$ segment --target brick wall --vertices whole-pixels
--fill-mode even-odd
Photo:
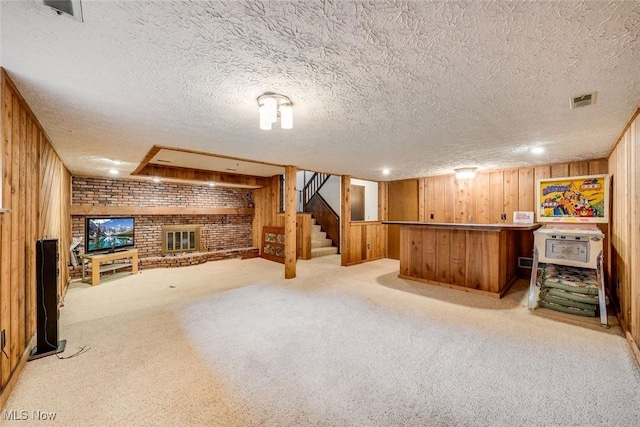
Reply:
[[[253,207],[252,190],[226,187],[214,187],[175,183],[154,183],[143,181],[120,179],[73,177],[72,182],[72,203],[76,205],[153,207],[157,206],[176,207],[207,207],[242,208]],[[252,246],[252,215],[135,215],[135,246],[138,250],[142,266],[149,266],[143,259],[161,256],[161,225],[201,224],[200,245],[202,251],[228,251]],[[84,245],[85,223],[86,216],[72,216],[73,239],[82,238]]]
[[[156,183],[144,181],[121,179],[73,177],[72,184],[72,203],[77,205],[106,206],[167,207],[198,207],[202,208],[211,207],[222,207],[245,208],[253,206],[252,191],[248,189],[244,189],[224,187],[211,187],[204,185],[197,185],[174,183]]]

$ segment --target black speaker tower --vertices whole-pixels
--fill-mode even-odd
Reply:
[[[58,341],[58,239],[46,239],[36,241],[36,309],[37,343],[28,360],[37,359],[64,351],[67,340]]]

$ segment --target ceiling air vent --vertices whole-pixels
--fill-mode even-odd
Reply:
[[[570,103],[570,108],[573,109],[587,106],[595,104],[596,100],[596,92],[591,93],[571,98]]]
[[[42,0],[43,4],[53,9],[59,15],[63,15],[71,17],[81,22],[83,22],[82,8],[80,0]]]

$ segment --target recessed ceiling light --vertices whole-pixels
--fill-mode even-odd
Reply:
[[[155,177],[153,178],[153,182],[158,183],[162,180],[159,179],[161,178]]]
[[[534,147],[530,148],[530,152],[536,154],[540,154],[544,152],[545,151],[543,147],[541,147],[537,146],[539,147]]]
[[[382,172],[384,175],[388,175],[390,174],[390,170],[386,168],[382,170]]]
[[[118,170],[114,169],[109,169],[109,173],[113,175],[117,175],[119,173]]]
[[[207,184],[211,187],[214,187],[215,186],[215,182],[209,182],[209,184]]]

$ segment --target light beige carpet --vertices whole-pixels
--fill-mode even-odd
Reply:
[[[60,337],[67,340],[66,357],[85,344],[91,349],[75,358],[60,360],[52,356],[28,364],[4,411],[43,411],[57,414],[55,420],[45,425],[84,426],[126,425],[171,426],[179,425],[276,426],[334,425],[338,426],[567,425],[636,426],[640,424],[640,374],[619,328],[586,328],[533,315],[526,308],[526,283],[519,284],[501,301],[396,278],[398,261],[383,260],[346,268],[339,266],[339,255],[298,262],[298,278],[284,281],[282,265],[261,259],[218,261],[192,267],[150,270],[93,287],[73,283],[61,310]]]

